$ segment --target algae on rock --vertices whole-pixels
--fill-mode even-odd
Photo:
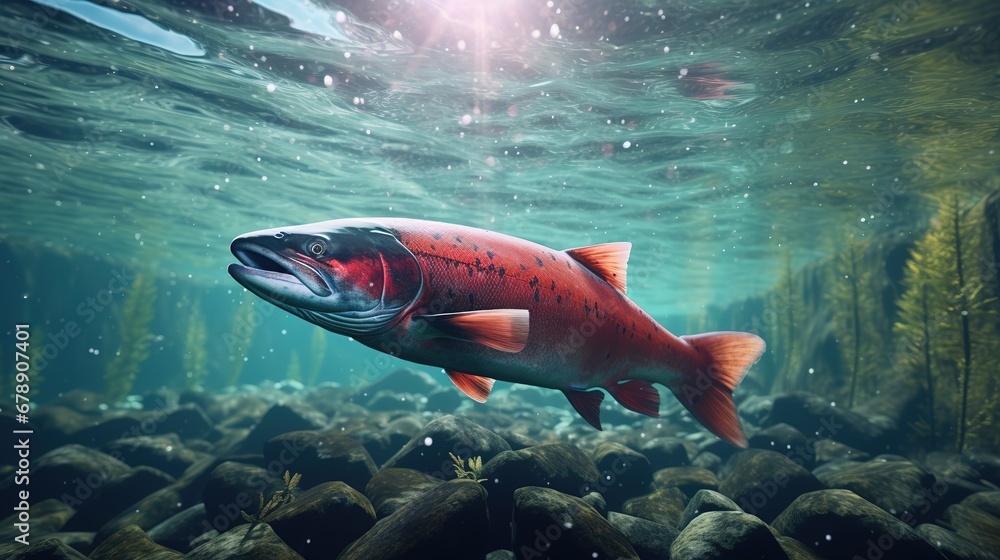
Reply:
[[[136,274],[120,307],[115,309],[116,324],[120,339],[119,347],[108,365],[104,375],[106,386],[106,393],[110,401],[119,402],[129,394],[138,371],[142,364],[149,356],[149,348],[153,338],[149,326],[154,316],[154,305],[156,298],[156,288],[154,279],[147,270]]]

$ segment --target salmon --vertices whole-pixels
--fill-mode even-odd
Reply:
[[[456,387],[477,402],[486,402],[496,379],[563,391],[576,411],[594,428],[601,429],[600,410],[606,392],[627,409],[652,417],[659,417],[660,394],[653,384],[666,386],[702,425],[722,439],[743,448],[747,442],[731,394],[765,349],[765,342],[753,333],[717,332],[679,336],[672,334],[625,295],[630,243],[622,242],[559,250],[496,232],[447,223],[402,218],[367,218],[336,220],[253,232],[237,237],[230,247],[239,262],[228,266],[233,279],[262,299],[332,332],[351,337],[369,347],[412,362],[443,368]]]

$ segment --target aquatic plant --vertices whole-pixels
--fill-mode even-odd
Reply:
[[[468,466],[467,471],[461,457],[449,452],[449,454],[453,462],[456,476],[456,478],[473,480],[477,482],[484,482],[486,479],[479,478],[483,469],[482,456],[470,457],[467,462]]]
[[[189,310],[182,361],[182,367],[185,374],[184,387],[189,388],[199,388],[207,373],[208,366],[207,337],[207,329],[204,316],[202,312],[200,299],[196,299],[185,308]]]
[[[859,378],[877,385],[874,373],[878,360],[880,334],[872,315],[880,308],[877,303],[873,286],[873,273],[863,262],[866,247],[852,234],[847,238],[844,249],[840,253],[835,269],[837,276],[829,297],[842,356],[850,366],[849,375],[848,406],[854,406]]]
[[[283,477],[284,484],[284,488],[277,491],[265,502],[264,493],[259,492],[259,504],[257,512],[253,515],[251,515],[242,510],[240,512],[243,519],[252,524],[246,533],[249,534],[257,524],[263,522],[270,513],[282,506],[294,500],[293,491],[298,485],[301,478],[301,474],[297,473],[291,476],[290,471],[286,470]]]
[[[250,293],[246,292],[242,300],[234,311],[229,331],[223,335],[223,340],[229,353],[230,367],[227,380],[228,384],[232,386],[238,384],[246,361],[245,359],[250,347],[254,333],[259,322],[255,320],[255,312]]]
[[[108,365],[104,375],[107,395],[110,401],[117,402],[125,398],[130,392],[136,375],[141,365],[149,357],[149,349],[153,336],[149,329],[149,325],[153,318],[156,293],[155,281],[149,271],[137,272],[120,307],[115,308],[116,325],[120,340],[120,345]]]
[[[317,384],[326,352],[327,346],[327,332],[323,329],[316,327],[313,331],[311,338],[310,349],[310,355],[311,365],[307,380],[308,385],[313,386]]]
[[[997,369],[1000,343],[996,314],[996,288],[986,283],[983,274],[974,274],[969,262],[978,262],[988,249],[984,237],[982,204],[968,211],[963,197],[957,190],[939,198],[939,211],[927,233],[915,243],[906,275],[907,290],[899,300],[900,319],[894,329],[900,341],[900,362],[909,373],[922,372],[928,392],[927,425],[935,438],[941,425],[955,428],[955,447],[961,451],[967,446],[970,432],[973,439],[983,441],[1000,439],[989,427],[1000,420],[1000,404],[995,396],[997,381],[992,373]]]

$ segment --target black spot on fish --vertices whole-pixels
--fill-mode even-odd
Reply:
[[[492,260],[494,257],[494,253],[490,251],[487,251],[486,253],[488,257],[488,258]]]
[[[433,244],[430,244],[430,247],[432,250],[436,250],[436,248],[435,244],[431,243]]]
[[[542,267],[544,266],[543,261],[538,257],[536,256],[534,257],[537,264],[537,266]]]
[[[450,288],[448,288],[448,290],[447,294],[450,299],[454,299],[456,296],[455,292]]]
[[[469,302],[470,306],[474,306],[474,293],[470,292],[468,295]]]
[[[482,263],[480,258],[476,258],[475,260],[475,264],[476,268],[480,268],[482,267]]]
[[[495,265],[491,263],[487,268],[490,272],[494,272],[496,269]]]
[[[455,239],[457,243],[461,244],[462,242],[461,238],[457,236],[456,235]]]
[[[519,266],[522,271],[526,271],[527,269],[527,267],[525,265],[521,264],[519,264]]]
[[[647,340],[650,340],[651,342],[651,333],[647,333]]]
[[[586,315],[589,317],[591,310],[592,310],[585,297],[585,300],[584,307]]]
[[[537,276],[534,276],[532,280],[528,282],[530,287],[535,287],[539,284],[539,280]]]
[[[568,269],[572,270],[573,267],[571,262],[567,261],[567,265]]]
[[[626,327],[622,327],[622,334],[625,334],[627,332],[627,328]]]
[[[539,302],[540,298],[540,294],[538,288],[536,288],[534,292],[533,297],[534,301]]]
[[[473,277],[474,273],[474,269],[470,266],[469,268],[468,266],[468,275],[469,277]]]
[[[457,268],[461,265],[460,264],[458,261],[454,261],[453,264],[455,268]]]
[[[473,244],[473,250],[474,252],[478,252],[478,247],[474,242]]]
[[[504,277],[506,272],[504,267],[502,266],[500,266],[498,270],[498,272],[501,278]]]
[[[561,303],[562,297],[562,295],[558,293],[556,299],[557,303]]]
[[[552,282],[551,280],[550,290],[554,291],[556,287],[554,280]]]
[[[605,359],[608,360],[609,360],[610,356],[610,352],[608,352]]]
[[[550,253],[549,254],[549,255],[552,261],[556,261],[556,256],[554,254]]]
[[[442,236],[440,233],[435,233],[431,236],[436,240],[440,240]]]

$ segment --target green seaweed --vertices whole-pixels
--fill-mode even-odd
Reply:
[[[154,279],[149,272],[143,271],[136,274],[121,305],[115,307],[116,324],[120,339],[119,347],[108,364],[104,376],[107,396],[111,402],[118,402],[124,399],[130,392],[138,371],[142,364],[149,356],[149,348],[153,338],[149,326],[154,316],[154,305],[156,298],[156,288]]]
[[[467,471],[461,457],[449,452],[454,468],[457,479],[466,479],[481,482],[487,480],[480,478],[483,467],[482,456],[470,457],[467,462],[468,466]]]
[[[308,386],[316,386],[322,369],[323,361],[325,357],[327,346],[327,332],[323,329],[315,327],[311,336],[310,351],[310,368],[307,380]]]
[[[298,485],[302,475],[298,473],[292,475],[286,470],[283,477],[285,487],[277,491],[265,502],[263,491],[259,493],[259,506],[257,512],[251,515],[242,510],[240,511],[242,518],[251,524],[247,531],[248,536],[255,526],[265,520],[267,516],[280,507],[290,502],[294,499],[293,491]]]
[[[223,340],[226,345],[229,355],[228,359],[230,364],[227,381],[231,387],[239,383],[255,331],[259,321],[255,320],[255,311],[251,295],[247,291],[242,300],[234,311],[229,331],[223,335]]]
[[[201,309],[201,299],[196,299],[188,306],[184,306],[191,311],[188,317],[182,361],[182,367],[185,375],[184,386],[189,389],[200,388],[208,370],[207,329],[205,319]]]
[[[302,383],[302,374],[298,350],[292,350],[289,360],[285,376],[286,379]]]

